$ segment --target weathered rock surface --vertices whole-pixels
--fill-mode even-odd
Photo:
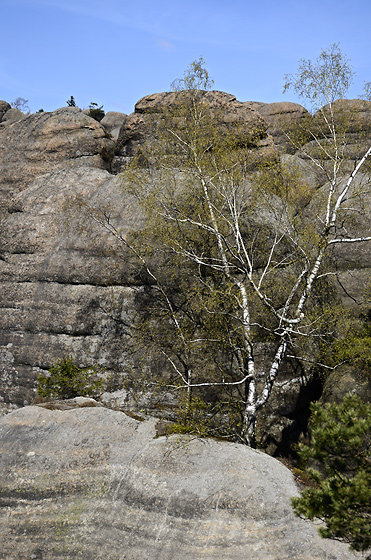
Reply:
[[[319,538],[315,525],[295,517],[290,505],[290,498],[298,493],[292,474],[282,464],[267,455],[239,445],[174,435],[169,437],[156,438],[156,420],[138,421],[122,413],[100,408],[85,408],[52,411],[38,407],[25,407],[0,419],[0,489],[1,511],[0,536],[1,546],[0,557],[9,560],[30,559],[55,560],[59,558],[150,560],[157,558],[164,560],[202,559],[255,560],[350,560],[356,558],[344,544]]]
[[[334,285],[338,292],[340,298],[345,306],[349,307],[353,306],[356,313],[362,312],[367,314],[370,307],[371,242],[351,243],[345,242],[336,244],[333,249],[333,258],[336,262],[337,272]],[[359,173],[355,179],[349,194],[346,212],[348,219],[346,227],[337,229],[337,238],[340,239],[369,237],[371,230],[371,178],[369,174]],[[322,228],[321,220],[316,209],[327,195],[330,184],[326,184],[317,189],[307,209],[314,222],[318,222],[318,229]],[[339,193],[346,183],[344,180],[339,183]]]
[[[5,113],[11,109],[11,105],[7,102],[2,100],[0,100],[0,121],[1,123],[3,118],[5,114]]]
[[[20,120],[24,118],[25,114],[17,108],[10,108],[10,109],[6,111],[1,120],[0,125],[0,129],[5,126]]]
[[[336,101],[332,104],[332,108],[335,121],[339,122],[341,126],[343,120],[344,132],[347,134],[355,133],[359,135],[362,132],[369,134],[371,130],[371,101],[356,99],[351,100],[347,99],[341,99]],[[314,116],[314,121],[321,117],[319,110]],[[330,113],[327,105],[323,110],[329,117]]]
[[[0,129],[0,159],[1,163],[0,184],[0,214],[6,210],[12,196],[28,187],[35,178],[46,173],[66,168],[85,166],[95,167],[105,169],[109,168],[113,155],[114,142],[109,139],[103,127],[93,119],[83,114],[79,108],[70,107],[57,110],[52,113],[43,112],[29,115]]]
[[[323,113],[330,119],[333,118],[337,124],[338,136],[342,138],[344,153],[348,161],[348,169],[350,173],[354,167],[354,162],[359,160],[368,149],[371,135],[371,102],[359,99],[351,100],[346,100],[342,99],[334,102],[332,106],[333,116],[331,117],[329,109],[327,106],[313,115],[311,122],[312,129],[318,138],[322,138],[321,142],[326,142],[326,137],[330,136],[329,131],[323,124]],[[315,140],[308,138],[306,143],[298,150],[297,155],[307,160],[311,155],[318,156],[318,146]],[[333,165],[330,160],[329,165]]]
[[[63,219],[64,214],[63,205],[69,197],[80,196],[89,204],[101,208],[113,208],[112,215],[120,218],[127,228],[138,222],[138,211],[130,209],[130,201],[122,202],[116,179],[104,169],[110,166],[114,143],[106,131],[98,122],[82,113],[79,108],[61,108],[53,112],[30,115],[15,123],[0,129],[0,158],[1,162],[0,185],[2,219],[0,223],[0,272],[1,282],[0,327],[1,369],[0,408],[23,404],[33,399],[35,380],[41,369],[45,369],[61,355],[72,354],[83,364],[99,360],[108,370],[123,366],[125,351],[123,344],[123,323],[131,305],[132,297],[130,262],[117,262],[115,247],[110,237],[90,224],[86,226],[89,236],[70,230]],[[106,339],[107,347],[103,350],[101,344],[101,334]],[[5,117],[11,109],[4,102]]]
[[[113,219],[123,225],[124,231],[138,224],[139,212],[133,201],[123,201],[117,183],[117,178],[100,169],[82,167],[52,172],[36,179],[31,186],[14,197],[7,215],[0,224],[0,235],[2,242],[0,261],[0,342],[3,359],[0,365],[1,371],[0,402],[6,407],[12,403],[21,406],[33,398],[35,380],[41,369],[47,369],[51,363],[65,355],[73,355],[83,366],[97,362],[109,370],[122,369],[126,361],[125,324],[129,323],[138,282],[135,277],[138,273],[130,258],[107,232],[99,228],[94,228],[94,222],[85,224],[88,231],[79,233],[63,221],[67,214],[62,205],[72,197],[79,196],[94,208],[110,210]],[[71,212],[79,227],[84,227],[84,218],[77,207]]]
[[[344,399],[344,395],[351,393],[356,394],[366,401],[371,401],[371,378],[368,379],[361,375],[359,371],[355,371],[350,365],[345,365],[340,368],[340,371],[336,371],[332,373],[326,378],[321,399],[324,402],[339,403]]]
[[[0,219],[0,320],[0,411],[32,402],[36,377],[56,360],[69,353],[82,367],[98,361],[109,371],[117,369],[122,373],[128,365],[127,346],[127,326],[134,308],[134,301],[142,282],[142,271],[111,237],[77,212],[77,220],[72,220],[80,229],[70,229],[64,218],[66,212],[62,206],[73,197],[78,197],[96,209],[105,210],[124,232],[141,224],[138,209],[133,200],[123,200],[119,188],[119,178],[108,171],[120,171],[121,164],[146,137],[152,118],[160,118],[164,106],[175,102],[173,92],[146,96],[138,102],[132,116],[109,112],[100,123],[73,107],[59,109],[53,112],[30,115],[0,128]],[[281,154],[282,161],[300,172],[321,196],[323,181],[299,152],[291,154],[282,130],[299,123],[309,115],[303,107],[289,103],[268,104],[238,102],[234,96],[220,92],[208,92],[204,100],[222,116],[221,127],[239,123],[242,136],[249,141],[253,139],[257,158]],[[301,373],[287,370],[283,371],[271,400],[272,408],[267,407],[271,431],[273,452],[283,429],[296,422],[298,409],[297,399],[303,391]],[[338,274],[347,291],[339,291],[347,304],[352,301],[346,293],[361,299],[362,306],[370,305],[364,292],[369,280],[370,246],[348,246]],[[352,101],[359,109],[352,134],[368,135],[369,105]],[[0,101],[0,115],[7,115],[11,105]],[[367,218],[361,227],[364,232],[371,226],[367,208]],[[115,145],[114,139],[119,127],[121,132]],[[262,348],[262,356],[270,350]]]
[[[261,150],[260,157],[272,157],[273,145],[266,132],[267,125],[256,110],[245,103],[237,101],[235,96],[219,91],[204,92],[203,101],[210,107],[210,111],[217,111],[221,131],[237,124],[239,125],[238,130],[240,144],[248,144]],[[126,159],[134,154],[136,150],[152,132],[152,125],[154,117],[160,119],[165,107],[174,107],[178,99],[174,92],[166,92],[146,96],[137,102],[134,113],[126,117],[121,128],[116,145],[115,155],[112,166],[114,171],[118,172]]]
[[[117,140],[122,125],[127,115],[119,112],[108,112],[100,122],[101,125],[109,132],[115,142]]]
[[[296,152],[296,148],[286,135],[292,130],[298,128],[309,115],[308,111],[299,104],[288,102],[280,102],[267,104],[255,102],[246,102],[245,105],[249,106],[260,114],[268,124],[267,132],[273,137],[276,149],[281,153],[287,153],[292,154]]]

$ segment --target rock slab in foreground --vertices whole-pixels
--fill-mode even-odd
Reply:
[[[174,435],[167,438],[156,438],[156,420],[138,421],[122,413],[100,407],[53,410],[32,406],[18,410],[2,418],[0,422],[0,485],[1,489],[0,558],[14,560],[34,558],[49,560],[61,558],[139,560],[193,560],[197,559],[240,560],[348,560],[356,558],[343,544],[321,539],[313,525],[295,517],[290,506],[290,497],[298,492],[291,473],[278,461],[260,452],[235,444]]]

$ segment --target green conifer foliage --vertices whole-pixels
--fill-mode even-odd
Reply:
[[[75,364],[70,356],[62,358],[52,365],[49,370],[49,375],[41,374],[38,378],[38,383],[37,392],[41,397],[65,399],[74,398],[78,396],[89,396],[93,397],[97,396],[102,385],[102,380],[97,378],[97,369],[92,367],[86,368],[80,368]]]
[[[366,551],[371,548],[371,404],[365,402],[353,395],[347,395],[340,404],[312,404],[311,428],[311,440],[309,445],[300,445],[299,454],[302,460],[311,465],[307,469],[308,476],[314,483],[313,487],[306,488],[300,497],[293,498],[292,503],[297,514],[310,519],[319,518],[326,524],[320,530],[320,534],[324,537],[340,540],[348,543],[353,550]]]

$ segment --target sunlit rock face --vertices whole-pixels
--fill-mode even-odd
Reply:
[[[267,134],[267,124],[260,114],[246,103],[239,102],[233,95],[217,91],[210,91],[203,94],[202,101],[212,112],[216,112],[221,134],[233,128],[238,131],[238,143],[255,148],[259,162],[274,156],[272,137]],[[138,101],[132,114],[127,116],[122,125],[117,141],[112,167],[115,172],[119,171],[123,163],[134,154],[149,135],[153,134],[153,125],[163,114],[164,110],[175,110],[177,99],[175,92],[165,92],[147,96]]]
[[[108,369],[122,369],[125,362],[125,338],[119,323],[132,307],[133,293],[129,259],[120,254],[120,267],[115,256],[117,247],[110,237],[89,224],[84,232],[72,231],[66,222],[65,206],[71,198],[76,196],[97,207],[113,207],[124,223],[124,229],[138,224],[138,208],[131,208],[131,202],[122,200],[117,178],[108,172],[114,151],[114,143],[108,131],[78,108],[63,108],[50,113],[39,113],[26,116],[12,124],[4,121],[4,126],[0,127],[0,157],[1,161],[0,184],[0,229],[1,233],[0,262],[1,321],[0,326],[0,405],[5,411],[33,400],[36,376],[62,355],[79,356],[80,365],[98,362]],[[4,102],[0,107],[5,116],[10,110]],[[109,320],[107,309],[114,308]]]
[[[66,208],[74,197],[79,197],[92,207],[105,210],[124,235],[142,224],[140,212],[134,200],[121,196],[119,171],[122,165],[151,133],[151,125],[174,100],[174,93],[161,93],[144,97],[138,102],[132,114],[108,113],[100,124],[76,107],[24,116],[13,122],[5,117],[11,109],[8,103],[0,101],[0,373],[0,410],[4,412],[34,401],[36,377],[62,356],[70,355],[82,367],[98,362],[107,372],[119,372],[121,380],[132,365],[129,351],[130,337],[128,330],[135,308],[136,297],[143,284],[143,270],[127,251],[107,233],[91,222],[81,220],[78,229],[66,219]],[[278,160],[298,170],[318,197],[326,189],[325,180],[289,142],[284,131],[300,126],[310,116],[302,106],[291,103],[240,102],[232,95],[221,92],[207,92],[204,102],[220,116],[221,131],[238,122],[241,143],[248,144],[257,162]],[[285,431],[288,444],[306,420],[307,406],[315,391],[307,371],[291,369],[297,365],[288,363],[283,368],[265,413],[263,428],[270,436],[270,452],[275,454]],[[353,297],[367,311],[366,287],[370,271],[370,246],[347,247],[339,261],[339,282],[335,285],[345,305],[354,305]],[[369,135],[370,107],[366,102],[352,101],[350,107],[355,113],[348,133],[352,147],[359,155]],[[263,371],[265,357],[270,355],[269,345],[262,344],[257,358]],[[370,216],[368,206],[359,225],[363,233],[370,229]],[[125,392],[120,395],[120,406],[126,407]],[[114,402],[106,394],[106,402]]]
[[[6,211],[9,203],[14,195],[27,188],[35,178],[48,172],[68,168],[86,166],[106,169],[109,168],[113,153],[114,144],[103,127],[76,107],[70,107],[57,110],[51,113],[45,112],[28,115],[10,124],[4,123],[0,128],[0,158],[1,162],[0,185],[1,198],[0,211]],[[6,111],[2,119],[6,119]]]
[[[184,436],[157,437],[157,424],[155,419],[139,421],[120,412],[100,407],[90,399],[76,399],[58,411],[32,406],[15,411],[0,419],[0,498],[1,508],[0,537],[3,557],[8,559],[35,558],[50,560],[61,558],[150,560],[157,558],[168,560],[202,559],[255,560],[351,560],[356,557],[349,552],[346,545],[320,538],[314,525],[295,517],[289,501],[298,491],[291,472],[279,462],[266,454],[235,444]]]
[[[21,406],[33,400],[35,380],[38,374],[62,356],[71,355],[82,365],[99,364],[108,370],[125,370],[127,336],[124,325],[129,323],[138,282],[131,257],[106,233],[89,223],[87,232],[77,233],[65,224],[64,206],[70,197],[81,196],[87,202],[98,207],[113,207],[116,218],[128,228],[138,225],[139,215],[137,207],[128,201],[122,201],[116,177],[99,168],[74,168],[51,172],[34,180],[31,185],[13,198],[7,214],[0,226],[3,241],[0,265],[2,378],[0,397],[5,408],[11,405]]]

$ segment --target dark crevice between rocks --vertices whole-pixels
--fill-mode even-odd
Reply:
[[[322,394],[324,378],[320,372],[315,371],[312,375],[311,380],[307,383],[301,385],[295,408],[291,414],[287,416],[292,421],[290,425],[283,429],[280,442],[271,437],[267,443],[274,443],[276,447],[276,451],[272,455],[277,458],[288,458],[295,463],[298,458],[295,448],[301,437],[306,435],[308,431],[308,422],[310,414],[310,406],[312,402],[319,400]]]

